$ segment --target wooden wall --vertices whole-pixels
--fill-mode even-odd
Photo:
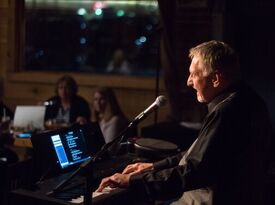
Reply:
[[[0,73],[2,77],[5,73],[5,69],[7,65],[8,57],[8,41],[9,17],[8,10],[9,12],[9,7],[8,0],[4,0],[0,2],[0,16],[1,14],[0,23]]]
[[[16,21],[16,15],[18,15],[18,6],[23,5],[21,0],[1,0],[0,4],[0,75],[4,80],[4,86],[5,90],[4,97],[4,102],[12,108],[14,109],[16,105],[27,105],[36,104],[40,101],[43,101],[54,94],[55,83],[58,78],[65,73],[47,72],[28,72],[20,71],[19,62],[20,62],[19,51],[21,42],[19,39],[24,37],[16,35],[22,27],[22,23],[18,24]],[[94,88],[97,86],[108,86],[113,87],[115,91],[123,111],[130,120],[134,118],[138,113],[142,111],[154,101],[156,97],[155,90],[155,78],[137,77],[115,76],[109,76],[97,75],[89,73],[85,74],[81,73],[69,73],[75,78],[79,85],[79,94],[88,100],[91,105]],[[158,121],[165,121],[169,112],[169,105],[159,109],[158,117]],[[154,115],[151,115],[139,125],[140,127],[152,124],[154,123]],[[166,95],[165,88],[161,79],[160,88],[160,94]]]

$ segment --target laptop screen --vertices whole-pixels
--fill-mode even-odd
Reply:
[[[54,169],[56,172],[70,170],[70,168],[77,168],[80,164],[88,159],[98,152],[104,144],[104,138],[98,123],[90,123],[85,125],[76,125],[66,128],[34,134],[31,138],[32,143],[33,147],[35,162],[38,167],[42,172],[49,168]]]
[[[38,106],[32,105],[34,106],[23,105],[19,105],[21,106],[17,106],[15,112],[13,125],[15,129],[22,130],[22,131],[39,130],[43,130],[44,128],[45,107],[46,106]]]
[[[90,157],[87,150],[87,146],[85,141],[84,132],[82,129],[77,129],[75,130],[67,130],[66,132],[58,133],[53,133],[51,136],[52,145],[56,154],[57,160],[57,164],[62,168],[66,168],[75,164],[80,163],[90,158]]]

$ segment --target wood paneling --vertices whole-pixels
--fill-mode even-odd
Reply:
[[[86,86],[105,86],[126,88],[154,90],[155,86],[155,78],[141,77],[120,76],[110,75],[98,75],[90,73],[82,74],[84,73],[66,73],[71,75],[75,78],[79,85]],[[60,78],[65,73],[52,72],[14,72],[9,74],[8,78],[10,82],[32,83],[36,83],[51,84],[56,82],[58,78]],[[164,84],[162,80],[160,82],[160,90],[164,91]]]
[[[1,77],[5,76],[6,71],[8,63],[8,59],[9,43],[9,37],[10,33],[9,32],[10,26],[11,26],[9,22],[10,16],[10,1],[8,0],[1,0],[0,3],[0,73]]]
[[[0,44],[0,71],[3,77],[4,69],[2,68],[6,68],[5,67],[7,63],[6,64],[7,58],[7,53],[6,53],[7,51],[6,46],[7,48],[7,44],[1,43]]]
[[[9,6],[9,0],[1,0],[0,3],[0,9],[4,8],[8,8]]]
[[[0,24],[0,42],[1,44],[8,43],[8,25],[6,24]]]
[[[7,62],[7,57],[8,43],[8,39],[9,19],[8,10],[9,12],[8,5],[8,0],[4,0],[0,1],[0,71],[3,76],[4,70],[3,68],[6,66]]]

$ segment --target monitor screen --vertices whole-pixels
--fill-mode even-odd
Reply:
[[[31,136],[31,140],[33,148],[33,156],[39,173],[43,173],[50,169],[55,173],[65,172],[75,168],[79,167],[81,163],[85,161],[97,153],[101,148],[104,144],[104,138],[98,123],[90,123],[86,125],[76,125],[69,127],[56,130],[48,131],[34,134]]]
[[[75,164],[80,163],[90,158],[90,157],[87,151],[87,146],[85,140],[84,133],[82,129],[78,129],[74,130],[69,130],[65,132],[58,134],[53,134],[51,137],[51,142],[57,157],[57,165],[58,163],[61,168],[66,168]]]

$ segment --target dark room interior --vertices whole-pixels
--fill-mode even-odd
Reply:
[[[139,188],[140,198],[136,198],[134,189],[116,189],[105,194],[94,195],[102,179],[117,172],[121,173],[128,164],[153,162],[153,168],[158,161],[179,153],[188,154],[203,131],[203,126],[208,116],[208,102],[200,103],[199,97],[189,84],[191,74],[190,69],[194,58],[188,58],[190,49],[204,42],[215,41],[224,42],[232,47],[239,57],[242,80],[253,89],[263,100],[266,105],[271,124],[271,129],[275,130],[275,51],[275,31],[273,27],[275,20],[275,2],[270,0],[91,0],[0,0],[0,7],[0,147],[0,205],[35,204],[104,204],[163,205],[174,204],[171,200],[154,200],[154,194],[150,195],[148,201],[140,200],[143,193]],[[269,161],[264,185],[266,205],[275,204],[275,153],[274,149],[275,137],[274,131],[270,135],[268,159],[259,160],[263,163]],[[39,107],[43,109],[42,129],[36,127],[37,119],[24,127],[16,126],[18,122],[26,124],[32,113],[28,113],[19,119],[16,115],[19,107]],[[188,191],[199,188],[201,183],[206,186],[210,181],[200,178],[200,169],[205,170],[204,163],[197,171],[195,157],[189,167],[176,173],[196,169],[196,174],[189,177],[196,182]],[[111,130],[108,123],[102,125],[101,120],[109,120],[114,113],[122,116],[124,120],[120,125],[120,130]],[[75,106],[71,101],[66,109],[66,101],[58,101],[63,86],[63,93],[79,98]],[[83,201],[76,201],[61,192],[77,187]],[[60,153],[67,154],[71,146],[80,147],[76,154],[79,159],[71,164],[70,160],[74,161],[75,152],[66,160]],[[98,96],[115,105],[108,107],[110,113],[100,113],[101,105]],[[248,108],[258,106],[252,98],[246,100]],[[230,167],[234,170],[247,165],[237,163]],[[233,154],[238,151],[238,141],[231,149]],[[237,117],[232,123],[247,124]],[[62,148],[58,147],[66,139],[69,145]],[[163,192],[163,198],[172,190],[158,189]],[[255,151],[250,150],[255,155],[262,148],[260,143]],[[216,199],[208,205],[222,205]],[[219,193],[230,188],[216,187]],[[56,188],[64,180],[69,180],[60,188]],[[249,117],[255,114],[256,110],[250,110]],[[154,184],[143,189],[150,192],[149,187],[153,189]],[[55,110],[51,109],[55,105],[61,106]],[[190,182],[182,179],[181,184]],[[260,119],[250,125],[253,131],[253,125]],[[112,141],[106,135],[113,136]],[[173,184],[176,190],[179,184]],[[74,113],[73,108],[81,113]],[[249,133],[242,130],[238,133]],[[48,112],[54,112],[54,117]],[[79,133],[75,137],[72,133]],[[262,166],[255,163],[255,167]]]

